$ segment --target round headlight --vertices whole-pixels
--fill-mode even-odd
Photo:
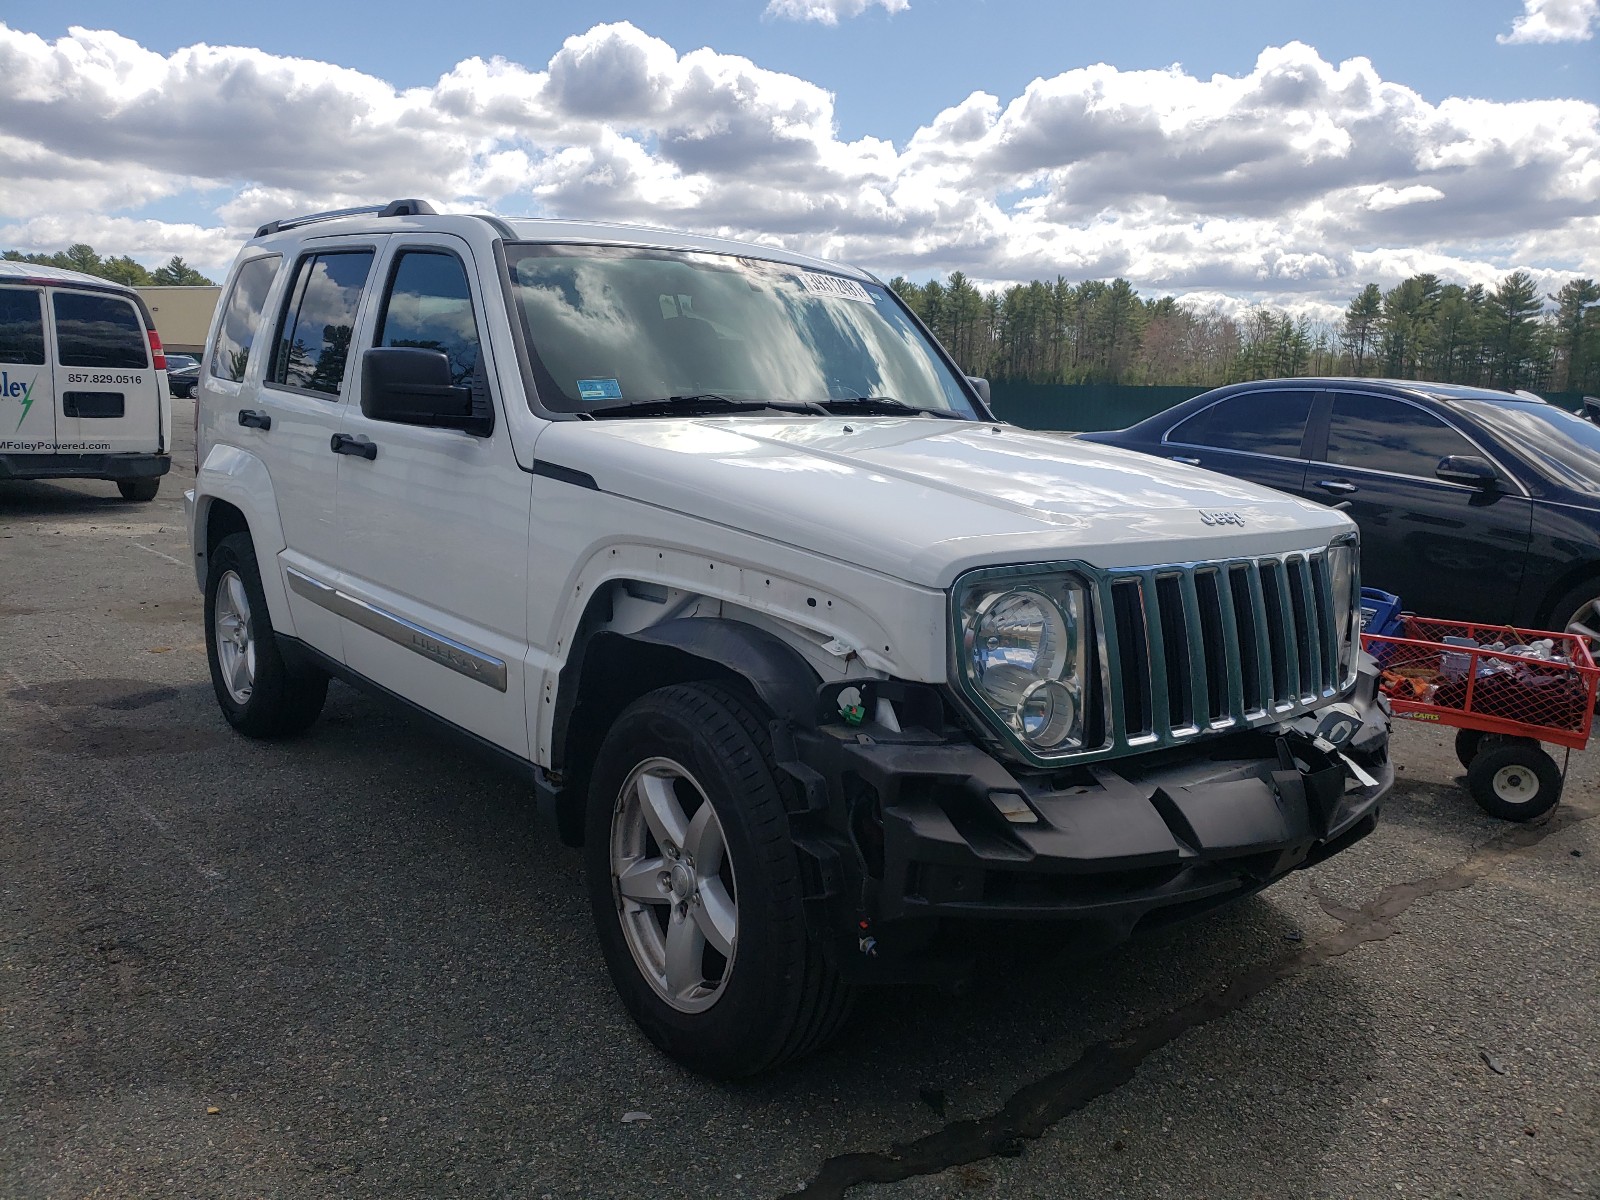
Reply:
[[[981,688],[1002,708],[1015,708],[1029,689],[1039,680],[1059,676],[1068,654],[1068,629],[1059,608],[1048,598],[1030,589],[1015,589],[990,596],[980,605],[972,630],[971,648],[973,675]]]
[[[1074,690],[1062,681],[1050,679],[1036,682],[1025,692],[1017,709],[1016,723],[1023,738],[1030,744],[1041,749],[1049,749],[1058,745],[1075,731],[1078,706]]]

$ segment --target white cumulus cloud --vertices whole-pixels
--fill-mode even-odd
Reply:
[[[1525,13],[1515,19],[1510,33],[1497,35],[1496,41],[1502,44],[1540,43],[1589,40],[1593,35],[1593,28],[1600,15],[1600,0],[1524,0]]]
[[[418,195],[443,208],[640,223],[756,240],[917,278],[958,269],[985,281],[1126,276],[1145,294],[1222,294],[1293,305],[1344,303],[1362,282],[1394,283],[1411,263],[1458,282],[1492,280],[1511,269],[1600,276],[1600,106],[1577,100],[1506,102],[1451,97],[1432,103],[1360,57],[1334,63],[1300,42],[1264,50],[1248,72],[1198,77],[1179,67],[1131,72],[1099,63],[1036,79],[1012,97],[979,92],[927,118],[907,141],[840,136],[832,94],[812,82],[709,47],[684,53],[626,22],[575,33],[543,64],[470,57],[428,85],[404,89],[336,64],[277,56],[256,49],[194,45],[163,56],[117,34],[75,28],[54,42],[0,25],[0,73],[9,89],[0,113],[0,248],[53,251],[78,240],[157,265],[176,253],[215,276],[259,223],[290,214]]]
[[[814,21],[831,26],[837,25],[841,18],[857,17],[876,4],[891,14],[909,10],[909,0],[769,0],[764,15],[781,19]]]

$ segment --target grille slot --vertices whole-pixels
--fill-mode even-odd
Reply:
[[[1101,611],[1108,614],[1105,644],[1109,653],[1110,707],[1115,745],[1144,745],[1176,742],[1197,734],[1250,725],[1303,711],[1336,694],[1342,685],[1338,660],[1338,631],[1333,628],[1333,598],[1326,552],[1321,550],[1252,559],[1113,571],[1102,580]]]

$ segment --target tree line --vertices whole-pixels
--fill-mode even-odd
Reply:
[[[1198,307],[1171,296],[1142,299],[1127,280],[1069,282],[1063,277],[983,291],[960,272],[919,285],[898,277],[889,282],[969,373],[1000,382],[1210,386],[1256,378],[1315,375],[1381,376],[1535,391],[1600,393],[1600,287],[1593,279],[1573,278],[1556,292],[1542,297],[1528,272],[1511,272],[1494,289],[1443,282],[1431,273],[1412,276],[1385,292],[1370,282],[1353,298],[1340,321],[1322,321],[1263,306],[1239,318],[1218,307]]]
[[[127,255],[113,258],[103,258],[89,244],[77,243],[65,250],[50,254],[24,254],[15,250],[7,250],[0,257],[7,261],[22,262],[77,271],[133,287],[156,286],[212,285],[213,281],[191,267],[179,256],[175,255],[163,266],[151,271]]]

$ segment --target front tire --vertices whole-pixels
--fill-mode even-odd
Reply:
[[[753,1075],[815,1050],[836,1033],[850,1009],[851,991],[807,933],[800,871],[765,726],[747,700],[720,686],[697,683],[662,688],[639,699],[616,720],[597,755],[590,791],[585,845],[586,873],[597,931],[612,980],[630,1014],[653,1043],[693,1071],[721,1080]]]
[[[145,479],[123,480],[117,481],[117,487],[121,496],[125,501],[136,502],[148,502],[154,500],[158,492],[160,484],[159,478],[143,478]]]
[[[1557,601],[1552,611],[1549,628],[1559,632],[1572,632],[1584,637],[1593,655],[1600,661],[1600,580],[1591,580],[1574,588]],[[1584,632],[1580,632],[1575,626],[1581,627]]]
[[[208,659],[214,690],[226,719],[239,733],[258,738],[286,737],[302,732],[321,714],[329,677],[318,670],[291,670],[282,657],[271,624],[252,540],[245,532],[224,537],[210,554],[205,599],[205,619]]]
[[[1554,760],[1534,741],[1519,739],[1487,747],[1479,752],[1468,768],[1468,787],[1475,800],[1486,813],[1503,820],[1528,821],[1545,813],[1559,802],[1563,782],[1560,770]]]

